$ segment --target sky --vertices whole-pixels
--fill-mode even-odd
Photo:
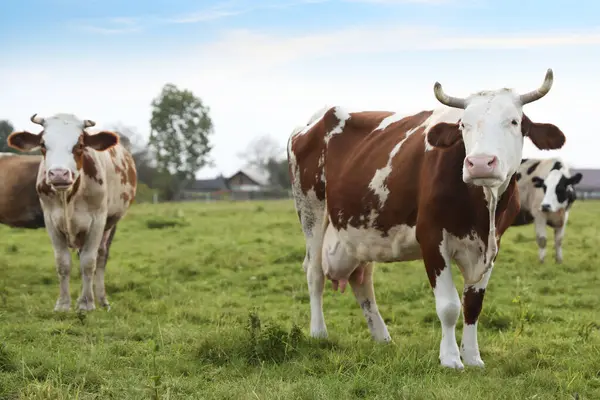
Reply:
[[[573,167],[600,168],[600,124],[590,123],[598,112],[600,85],[600,2],[593,0],[518,0],[147,0],[23,0],[2,2],[0,32],[0,119],[9,119],[17,129],[40,130],[28,120],[32,114],[49,115],[65,111],[96,122],[99,130],[119,124],[131,127],[144,137],[149,137],[150,104],[167,82],[192,91],[209,107],[214,126],[212,157],[216,165],[199,171],[198,177],[233,174],[245,163],[238,155],[257,137],[270,134],[281,146],[283,156],[287,139],[295,127],[306,123],[313,113],[326,105],[339,105],[349,110],[388,110],[409,114],[439,106],[433,94],[433,82],[440,81],[448,94],[461,97],[480,90],[510,87],[522,92],[539,87],[548,68],[554,71],[555,82],[548,96],[523,108],[526,114],[535,122],[549,122],[561,127],[568,140],[559,151],[539,151],[526,139],[524,157],[560,156]]]

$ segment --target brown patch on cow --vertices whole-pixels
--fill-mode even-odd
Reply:
[[[560,149],[565,144],[566,140],[564,133],[555,125],[546,123],[536,123],[532,121],[525,115],[523,115],[522,122],[522,132],[524,136],[528,136],[536,147],[543,150],[547,150]]]
[[[120,198],[126,203],[128,203],[130,200],[131,199],[129,194],[124,192],[120,194]]]
[[[482,308],[483,301],[485,293],[485,289],[476,289],[472,287],[468,287],[463,294],[463,308],[464,322],[465,324],[472,325],[476,323],[481,312]]]
[[[54,191],[51,186],[47,183],[45,177],[43,177],[41,181],[37,183],[36,190],[39,195],[44,195],[49,196],[54,193]]]
[[[81,249],[85,243],[85,240],[87,236],[87,231],[79,231],[75,236],[73,246],[77,249]]]
[[[73,147],[72,152],[76,165],[77,170],[81,170],[83,165],[83,159],[85,148],[83,142],[83,138],[81,134],[80,136],[77,143]]]
[[[101,185],[103,184],[103,179],[99,175],[97,167],[93,158],[89,153],[85,152],[82,157],[83,169],[83,173],[87,176]]]
[[[110,156],[113,161],[114,162],[117,156],[116,148],[113,145],[108,151]]]
[[[81,181],[81,176],[78,176],[77,178],[70,189],[67,196],[67,203],[69,203],[72,199],[78,192]]]

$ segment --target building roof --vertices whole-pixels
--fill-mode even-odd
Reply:
[[[228,190],[227,180],[222,176],[218,176],[218,177],[210,179],[200,179],[190,182],[186,187],[187,190],[194,191],[200,191],[205,192],[223,190]]]
[[[578,172],[582,174],[582,179],[579,184],[574,186],[576,190],[600,190],[600,169],[590,169],[574,168],[570,168],[571,176]]]
[[[269,174],[260,170],[256,168],[250,167],[244,167],[233,174],[227,179],[231,179],[234,176],[240,173],[244,174],[258,185],[263,186],[268,186],[270,183],[270,178]]]

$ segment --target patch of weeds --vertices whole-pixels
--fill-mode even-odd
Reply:
[[[263,325],[257,313],[251,311],[244,331],[237,335],[226,336],[219,339],[206,339],[198,349],[198,355],[201,361],[219,366],[227,364],[237,359],[243,361],[246,365],[257,366],[265,363],[272,364],[281,364],[303,356],[319,358],[317,354],[320,350],[337,348],[336,344],[328,340],[312,340],[306,337],[296,323],[288,330],[277,324],[270,322]]]
[[[485,329],[493,330],[498,331],[505,331],[511,328],[512,322],[511,316],[503,312],[493,305],[488,307],[484,307],[483,311],[480,317],[480,325]]]
[[[588,323],[579,325],[578,330],[577,328],[577,333],[579,337],[583,342],[587,342],[595,330],[600,329],[600,325],[594,322],[590,322]]]
[[[15,244],[11,244],[6,247],[6,253],[13,254],[15,254],[19,252],[19,249],[17,245]]]
[[[265,210],[264,206],[260,205],[259,205],[255,208],[255,212],[260,213],[260,212],[264,212]]]
[[[177,218],[158,217],[154,217],[154,218],[146,220],[146,227],[150,229],[161,229],[177,227],[185,227],[189,225],[189,223],[183,219]]]
[[[5,372],[11,372],[16,370],[16,365],[13,360],[13,356],[4,343],[0,343],[0,371]]]

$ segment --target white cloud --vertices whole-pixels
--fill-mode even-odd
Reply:
[[[600,87],[594,67],[600,61],[598,32],[571,34],[533,34],[516,37],[471,37],[451,35],[424,27],[376,28],[359,27],[347,30],[298,36],[285,36],[243,31],[231,32],[210,45],[197,47],[178,57],[166,57],[159,50],[154,58],[136,59],[113,57],[108,65],[105,61],[73,59],[48,63],[17,63],[0,68],[0,84],[4,95],[0,99],[1,116],[10,118],[18,129],[37,129],[28,119],[35,112],[45,115],[61,112],[70,112],[96,121],[99,128],[106,128],[118,121],[137,128],[147,136],[151,102],[166,81],[192,90],[210,107],[215,127],[213,158],[217,161],[217,168],[201,171],[200,176],[210,176],[218,172],[231,173],[242,164],[237,155],[252,138],[271,133],[283,146],[294,127],[303,123],[319,108],[326,104],[343,105],[351,110],[368,109],[398,110],[409,113],[439,105],[433,95],[433,83],[439,79],[447,92],[462,96],[477,90],[509,86],[521,91],[530,90],[540,84],[548,67],[554,68],[555,84],[550,94],[540,101],[526,106],[526,112],[534,121],[555,123],[563,129],[568,138],[564,150],[554,153],[579,166],[600,166],[596,153],[600,141],[588,126],[589,116],[594,114]],[[527,143],[526,156],[539,154]],[[573,57],[574,45],[586,46]],[[529,49],[515,53],[512,49]]]

